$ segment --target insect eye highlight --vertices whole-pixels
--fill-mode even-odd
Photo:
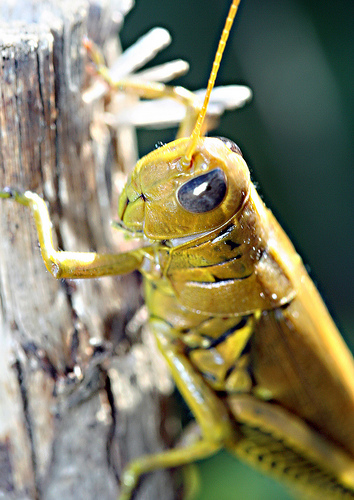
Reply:
[[[238,145],[229,139],[222,137],[215,137],[217,138],[223,142],[231,151],[238,154],[242,157],[243,157],[242,151],[241,150]]]
[[[217,168],[202,175],[200,175],[190,180],[184,184],[178,189],[177,198],[182,207],[186,210],[192,213],[204,213],[212,210],[218,206],[224,199],[227,189],[226,177],[222,169]]]

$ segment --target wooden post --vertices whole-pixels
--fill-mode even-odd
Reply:
[[[156,353],[147,332],[143,343],[136,322],[131,322],[128,334],[125,327],[142,303],[139,290],[139,276],[58,282],[46,271],[39,252],[33,221],[27,209],[7,200],[0,200],[0,494],[9,499],[115,499],[118,492],[117,480],[122,467],[134,456],[161,450],[160,388],[168,385],[168,378],[160,363],[155,362]],[[17,2],[2,2],[0,8],[0,188],[8,186],[32,190],[43,196],[49,204],[58,246],[64,249],[111,251],[114,247],[110,225],[112,196],[110,171],[115,159],[109,131],[102,121],[103,99],[93,105],[84,104],[82,95],[88,80],[82,38],[88,33],[103,46],[116,46],[114,41],[127,2],[89,4],[87,0],[39,1],[18,0]],[[170,473],[162,472],[146,478],[135,498],[168,500],[175,498]],[[136,153],[131,150],[118,155],[124,170]]]

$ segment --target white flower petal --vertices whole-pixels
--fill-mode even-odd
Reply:
[[[246,86],[240,85],[230,85],[226,86],[222,86],[216,87],[212,90],[210,101],[210,105],[219,105],[223,107],[221,113],[225,110],[237,109],[243,107],[246,103],[250,101],[252,97],[252,92],[250,88]],[[194,92],[203,100],[206,90],[205,89]]]
[[[133,125],[137,127],[161,128],[174,127],[182,121],[185,115],[185,107],[180,103],[169,98],[146,101],[141,101],[133,104],[121,110],[117,115],[105,114],[105,121],[111,126],[116,127],[122,125]],[[208,108],[208,116],[220,116],[225,110],[240,108],[252,98],[252,92],[247,86],[232,85],[230,86],[223,86],[214,88],[212,92]],[[195,92],[202,99],[205,93],[205,89]]]
[[[114,80],[119,80],[134,72],[136,69],[140,68],[156,56],[157,53],[162,50],[171,43],[171,37],[167,30],[163,28],[154,28],[139,39],[120,56],[110,69],[110,77]]]
[[[174,61],[168,62],[137,73],[133,76],[145,81],[166,82],[174,79],[188,72],[189,68],[189,64],[183,60],[179,59]]]

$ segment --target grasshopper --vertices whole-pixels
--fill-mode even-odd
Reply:
[[[9,189],[0,192],[1,198],[11,198],[30,209],[34,215],[43,261],[55,278],[89,278],[140,271],[144,279],[145,299],[149,314],[149,323],[177,386],[196,419],[201,433],[188,446],[142,457],[127,465],[121,479],[121,500],[130,500],[142,475],[157,469],[180,466],[208,457],[224,447],[257,468],[315,498],[354,498],[354,362],[323,302],[293,246],[270,211],[264,205],[250,179],[249,171],[239,148],[229,139],[203,137],[203,128],[208,102],[239,1],[233,0],[215,58],[203,106],[199,109],[192,94],[180,89],[150,85],[134,89],[147,97],[170,96],[187,104],[187,119],[181,124],[182,137],[149,153],[138,162],[120,197],[118,212],[122,229],[141,237],[141,248],[123,253],[109,254],[57,251],[53,246],[49,215],[44,201],[33,192],[20,193]],[[117,82],[117,86],[123,90],[132,85],[127,82]]]

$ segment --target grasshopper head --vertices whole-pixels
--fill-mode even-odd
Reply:
[[[179,139],[160,148],[147,155],[138,162],[121,196],[119,206],[119,215],[125,226],[133,231],[142,232],[149,238],[159,240],[190,236],[196,234],[211,231],[223,225],[239,211],[248,195],[250,182],[249,171],[238,148],[229,141],[216,138],[201,137],[198,141],[188,167],[183,163],[184,155],[189,139]]]

